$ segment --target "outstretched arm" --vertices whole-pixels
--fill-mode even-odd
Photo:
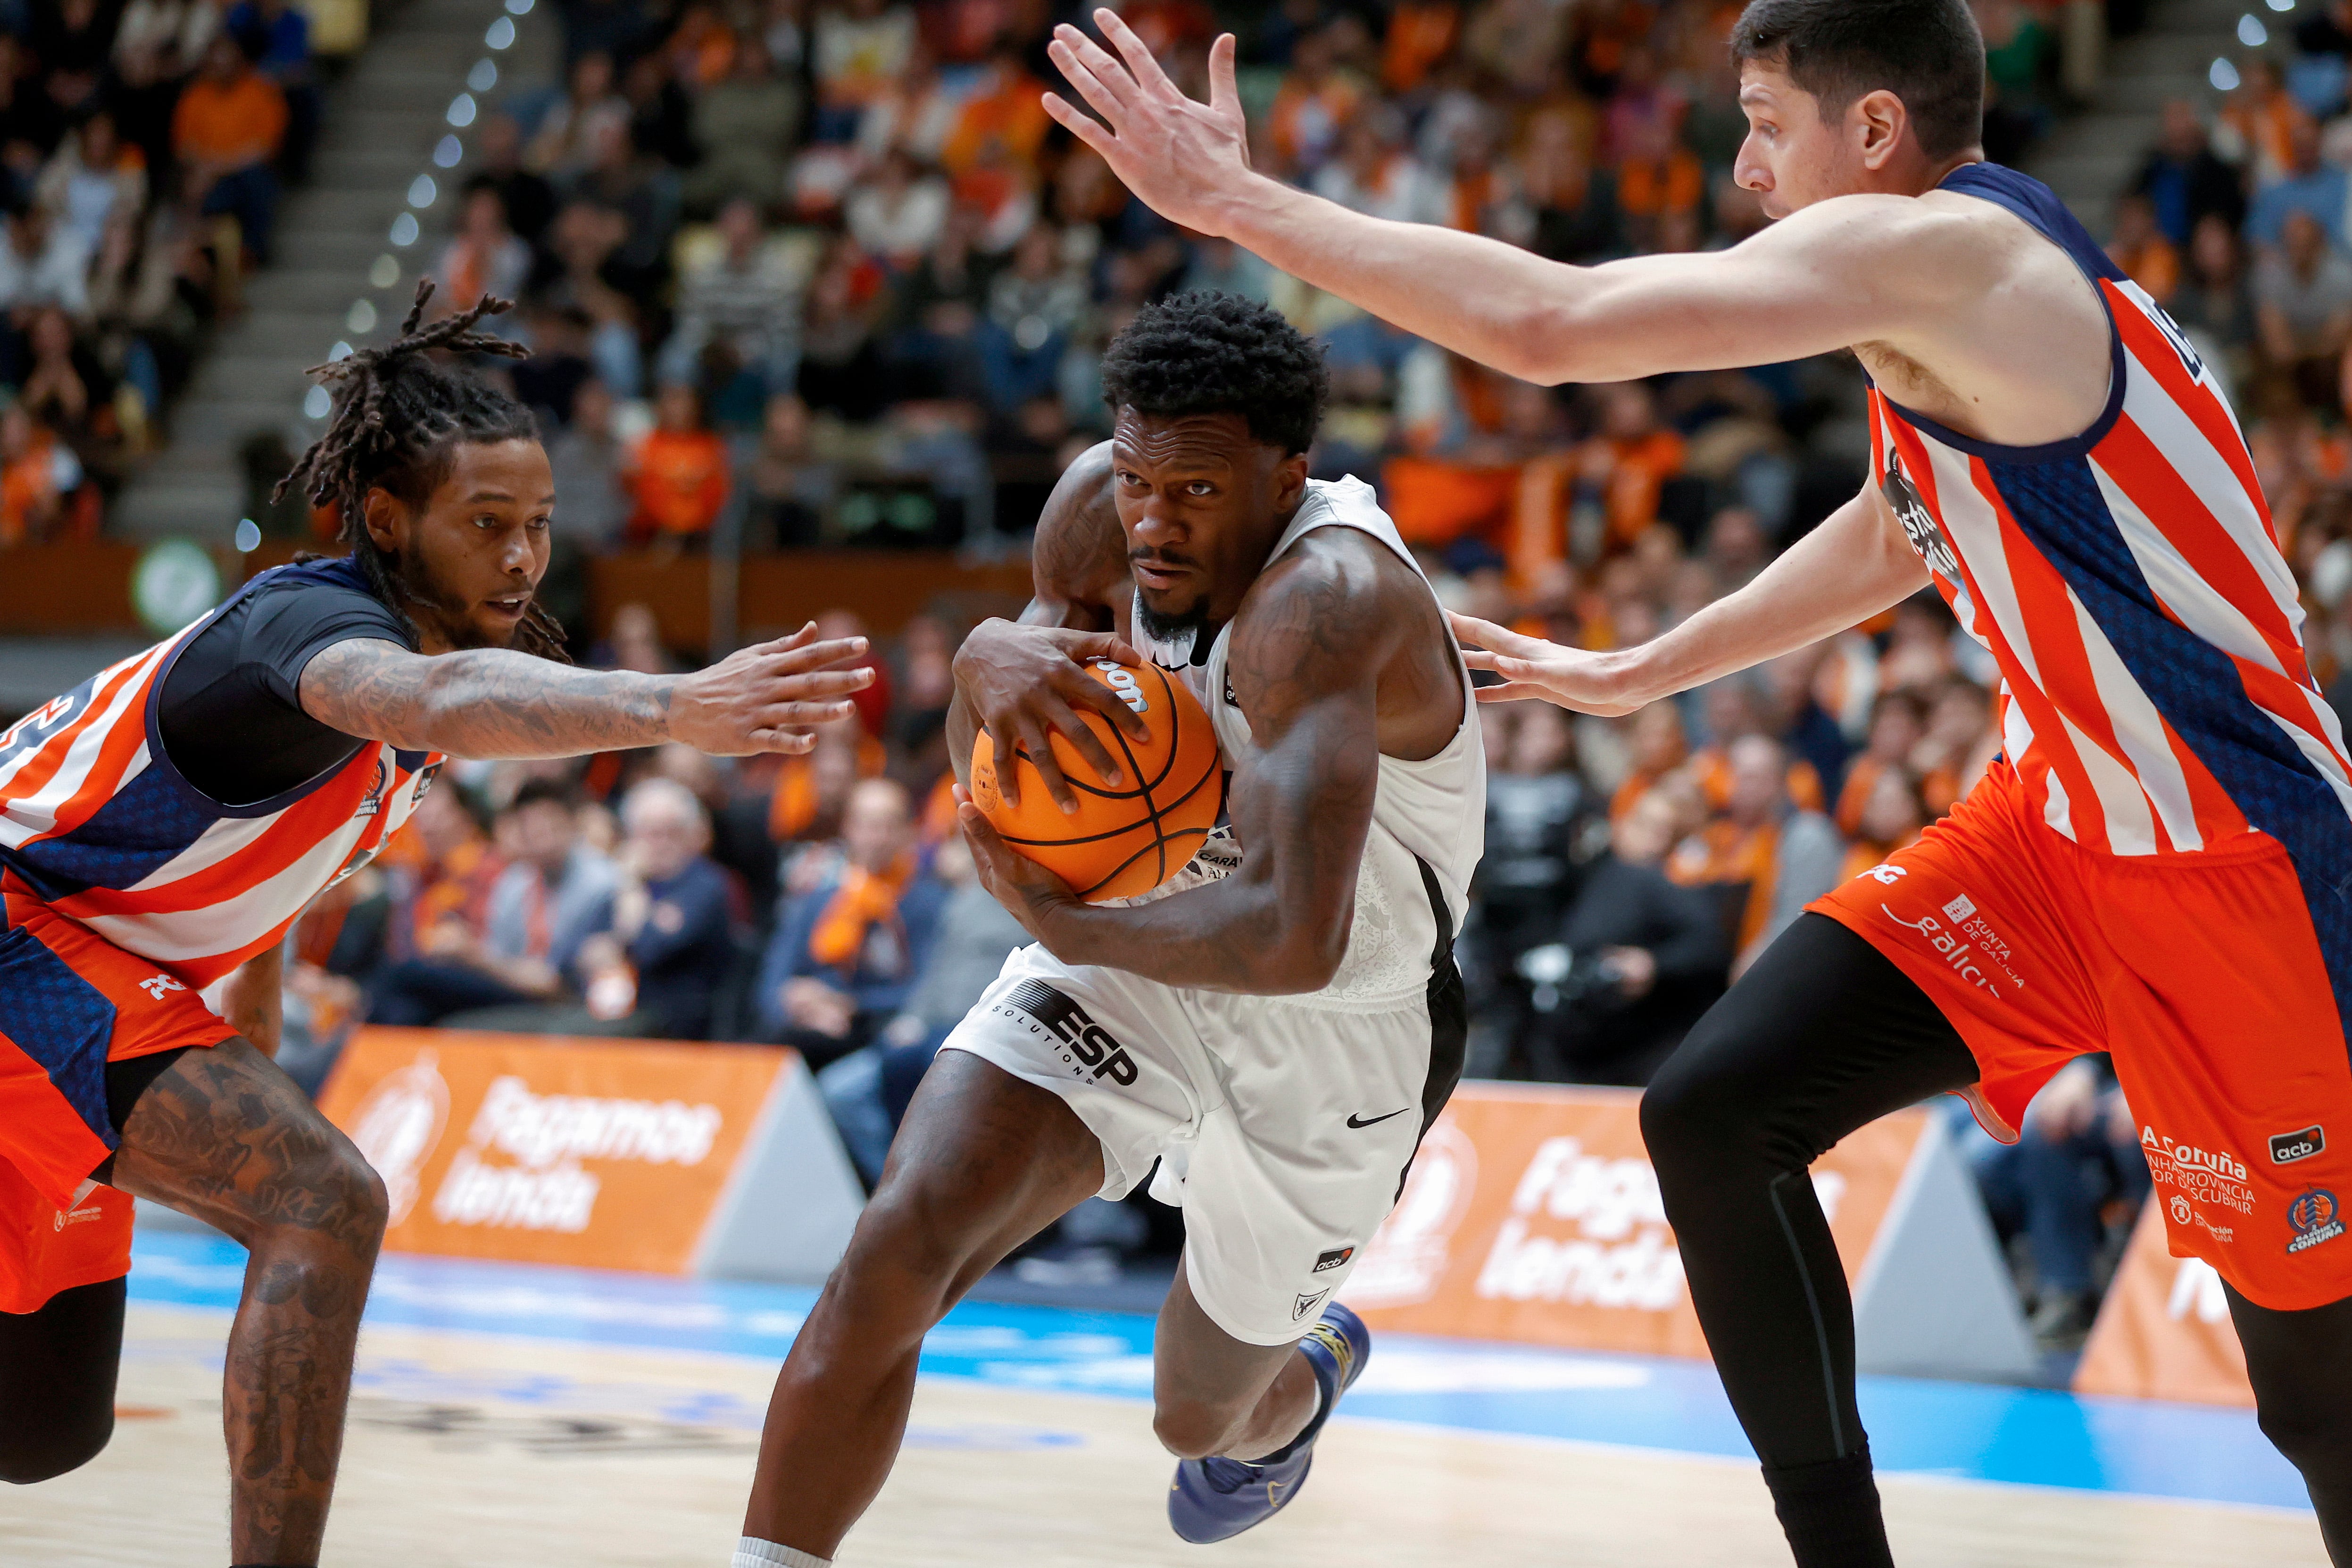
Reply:
[[[1505,684],[1479,688],[1482,702],[1542,697],[1573,710],[1612,716],[1846,631],[1905,599],[1930,581],[1927,570],[1879,492],[1866,484],[1863,491],[1779,557],[1745,587],[1701,610],[1664,635],[1634,648],[1601,653],[1568,648],[1457,613],[1449,617],[1472,667],[1501,674]]]
[[[1414,623],[1367,568],[1326,557],[1298,556],[1280,561],[1260,579],[1235,623],[1229,668],[1256,747],[1234,773],[1228,809],[1244,853],[1241,867],[1216,883],[1128,908],[1087,906],[1057,876],[1010,850],[968,800],[960,813],[985,884],[1047,949],[1066,962],[1111,966],[1165,985],[1264,995],[1304,993],[1327,986],[1347,951],[1358,870],[1372,814],[1379,768],[1378,680],[1403,627]]]
[[[1250,171],[1230,35],[1212,46],[1210,103],[1187,99],[1119,17],[1101,10],[1095,16],[1119,58],[1065,25],[1049,49],[1056,65],[1100,120],[1052,93],[1044,99],[1052,117],[1101,153],[1128,188],[1172,222],[1231,238],[1274,266],[1407,330],[1523,380],[1545,382],[1622,381],[1666,371],[1734,368],[1795,359],[1881,339],[1902,340],[1943,302],[1981,293],[1990,280],[1982,249],[1964,242],[1964,224],[1904,198],[1861,194],[1818,203],[1727,252],[1643,256],[1588,268],[1552,263],[1503,243],[1437,226],[1373,219]]]
[[[789,637],[746,648],[708,669],[681,676],[580,670],[505,649],[421,655],[380,639],[336,643],[310,660],[297,688],[305,713],[342,733],[412,749],[439,751],[473,759],[553,758],[680,741],[714,755],[806,751],[814,742],[807,727],[846,716],[855,709],[844,697],[871,683],[872,670],[825,667],[866,652],[863,637],[815,643],[814,623]]]

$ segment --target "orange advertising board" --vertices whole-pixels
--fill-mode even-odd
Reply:
[[[1361,1257],[1341,1296],[1373,1325],[1411,1332],[1701,1357],[1707,1353],[1640,1131],[1635,1091],[1465,1082],[1426,1136],[1398,1205]],[[1814,1165],[1812,1177],[1850,1275],[1860,1274],[1927,1124],[1926,1113],[1910,1109],[1860,1129]]]
[[[2229,1316],[2227,1300],[2219,1272],[2201,1259],[2171,1257],[2159,1205],[2152,1200],[2144,1207],[2078,1365],[2074,1387],[2081,1393],[2253,1406],[2242,1348]]]
[[[327,1115],[350,1134],[385,1181],[392,1205],[386,1246],[400,1250],[678,1273],[688,1272],[751,1135],[794,1052],[780,1048],[567,1039],[457,1030],[365,1028],[349,1043],[320,1102]]]

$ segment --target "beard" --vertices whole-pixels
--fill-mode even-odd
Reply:
[[[1201,649],[1202,635],[1210,625],[1207,599],[1205,595],[1185,609],[1174,612],[1156,610],[1146,596],[1139,592],[1136,596],[1137,621],[1144,634],[1155,641],[1177,647],[1190,646],[1197,652]]]
[[[523,623],[498,632],[486,631],[472,616],[468,601],[441,587],[415,551],[404,559],[387,561],[387,573],[400,601],[393,607],[414,621],[428,617],[452,652],[512,648]]]

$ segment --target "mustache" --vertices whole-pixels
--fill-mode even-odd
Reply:
[[[1140,564],[1175,568],[1192,568],[1199,564],[1196,560],[1181,553],[1161,549],[1135,549],[1130,551],[1128,558],[1131,565]]]

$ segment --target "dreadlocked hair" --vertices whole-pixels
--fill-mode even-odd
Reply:
[[[361,349],[307,372],[334,390],[332,422],[273,489],[273,502],[297,487],[313,507],[332,506],[340,516],[339,541],[348,544],[376,594],[404,616],[409,596],[364,527],[364,497],[380,486],[411,507],[421,507],[447,476],[456,444],[536,439],[536,425],[530,412],[511,398],[458,370],[444,367],[428,357],[435,350],[524,359],[530,351],[520,344],[475,329],[483,318],[509,310],[512,302],[484,294],[472,308],[427,325],[420,325],[435,285],[422,278],[398,339],[384,347]],[[516,634],[517,650],[569,664],[562,625],[533,599]]]

